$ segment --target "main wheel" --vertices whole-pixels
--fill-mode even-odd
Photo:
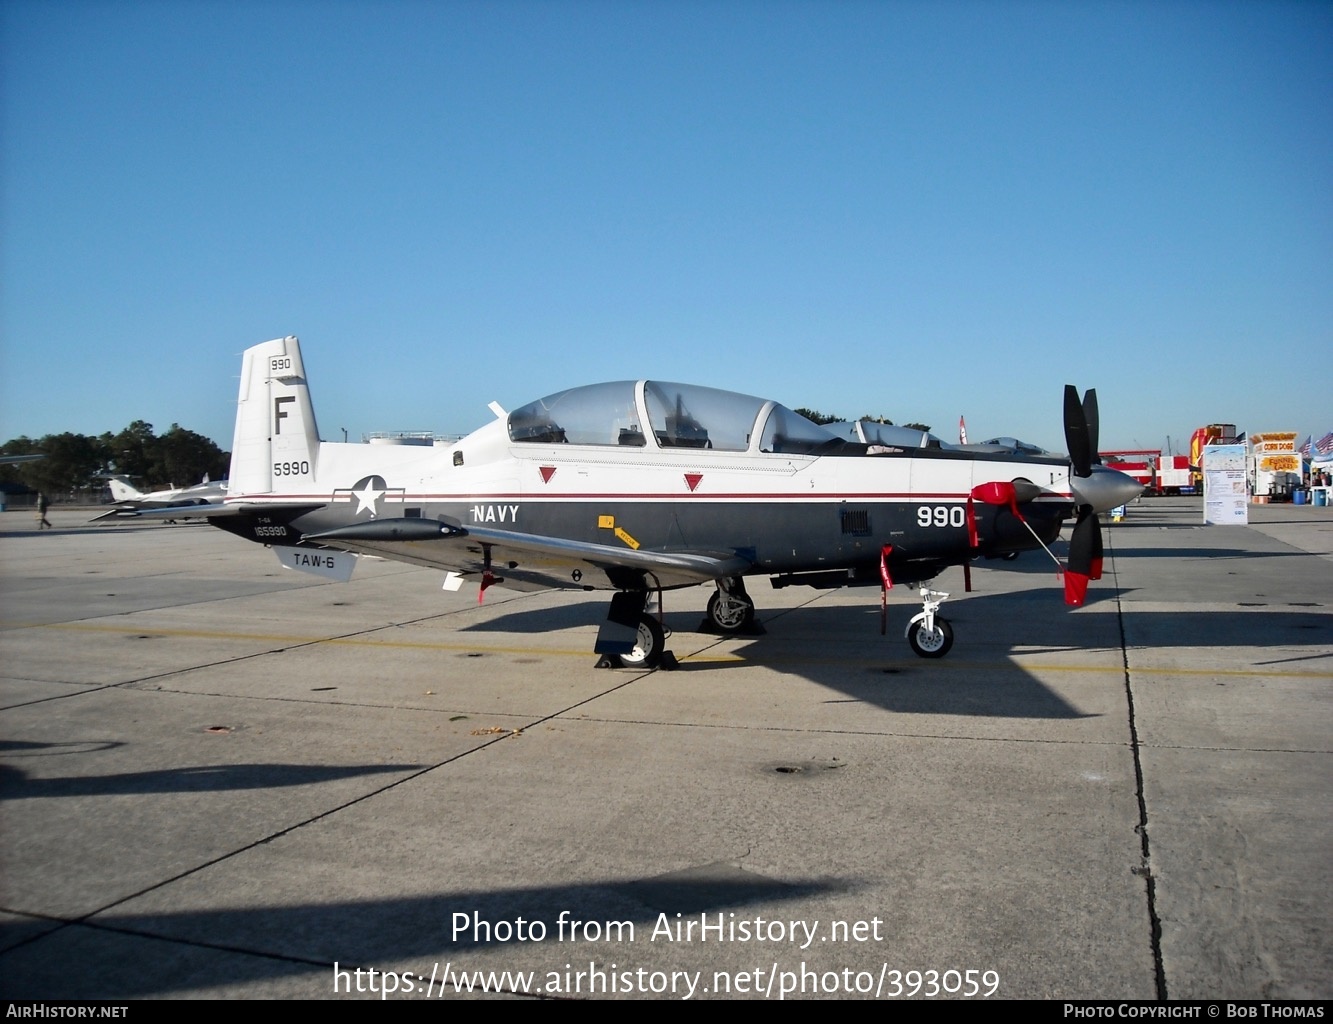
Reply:
[[[640,619],[636,644],[631,652],[619,655],[623,666],[633,668],[653,668],[659,663],[665,646],[664,631],[656,619],[650,615],[644,614]]]
[[[753,602],[743,593],[716,591],[710,596],[707,605],[707,615],[710,623],[722,633],[732,633],[741,631],[747,628],[753,623],[755,612]]]
[[[942,658],[950,649],[954,640],[952,628],[946,620],[937,615],[934,621],[936,627],[932,630],[926,630],[924,622],[913,623],[908,635],[909,645],[918,656],[925,658]]]

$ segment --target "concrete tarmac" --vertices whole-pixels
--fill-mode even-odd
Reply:
[[[55,530],[38,533],[31,513],[0,513],[0,990],[7,998],[280,997],[461,998],[493,982],[501,997],[963,995],[1068,999],[1304,999],[1333,997],[1333,757],[1333,508],[1252,505],[1250,527],[1202,527],[1198,499],[1151,499],[1106,531],[1107,571],[1082,610],[1066,610],[1052,565],[1041,552],[975,569],[969,595],[956,568],[940,577],[957,643],[943,661],[916,659],[901,636],[920,601],[904,586],[889,593],[889,635],[880,636],[879,591],[750,588],[767,635],[722,639],[699,631],[707,587],[665,595],[677,671],[595,670],[591,650],[607,595],[443,592],[440,573],[364,558],[348,585],[285,571],[270,552],[202,525],[84,526],[89,513],[55,509]]]

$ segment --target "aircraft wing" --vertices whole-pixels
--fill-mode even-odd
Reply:
[[[651,551],[479,527],[455,527],[430,519],[391,519],[362,523],[304,536],[303,542],[480,577],[489,568],[499,582],[514,589],[579,588],[633,587],[646,578],[648,584],[668,588],[693,585],[744,573],[753,566],[752,560],[734,552],[677,551]]]

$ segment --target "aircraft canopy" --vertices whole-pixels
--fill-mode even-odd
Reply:
[[[584,386],[558,392],[511,412],[508,421],[510,439],[522,443],[558,443],[700,448],[741,452],[751,450],[752,439],[758,436],[758,450],[765,452],[805,453],[842,446],[836,436],[782,405],[751,396],[693,385],[652,381],[622,381]]]

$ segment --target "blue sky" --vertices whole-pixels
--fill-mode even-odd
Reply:
[[[1061,386],[1098,387],[1104,448],[1178,445],[1207,421],[1319,435],[1333,428],[1328,376],[1333,343],[1333,5],[1323,3],[711,2],[42,2],[0,4],[0,260],[0,437],[119,430],[133,419],[192,428],[229,447],[241,350],[285,333],[301,336],[323,436],[393,429],[461,433],[487,422],[491,399],[509,408],[577,383],[648,376],[728,388],[851,416],[870,413],[928,422],[950,440],[963,413],[973,440],[1006,433],[1061,450]]]

